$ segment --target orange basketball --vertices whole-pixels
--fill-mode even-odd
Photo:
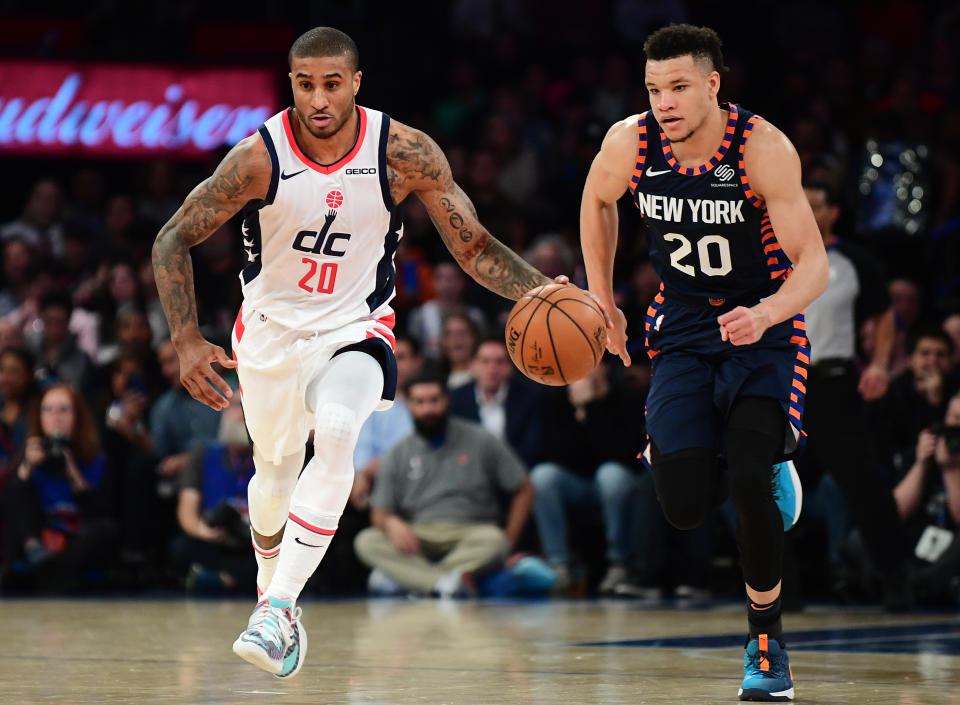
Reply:
[[[604,352],[606,341],[605,319],[596,302],[583,290],[571,285],[547,284],[536,288],[528,292],[516,302],[507,320],[505,333],[507,349],[515,365],[529,378],[546,385],[561,386],[583,378],[598,365]]]

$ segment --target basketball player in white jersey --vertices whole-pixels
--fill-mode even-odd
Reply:
[[[479,222],[473,204],[452,179],[447,158],[427,135],[354,102],[361,83],[357,48],[349,36],[333,28],[314,28],[297,39],[288,54],[294,106],[268,119],[258,132],[235,145],[210,178],[199,184],[160,232],[152,249],[156,281],[180,361],[183,385],[197,399],[218,410],[225,408],[232,391],[210,364],[237,368],[245,417],[253,443],[256,472],[248,487],[249,515],[258,570],[259,603],[233,649],[241,657],[281,678],[296,675],[303,662],[308,642],[295,601],[322,558],[336,529],[354,480],[352,457],[359,429],[372,411],[392,404],[396,383],[393,334],[394,256],[402,230],[400,204],[411,192],[423,202],[446,245],[462,268],[488,289],[515,301],[531,288],[551,281],[492,236]],[[189,247],[202,242],[242,208],[247,264],[241,274],[244,301],[233,332],[233,360],[199,333]],[[314,429],[315,456],[301,473],[309,430]]]

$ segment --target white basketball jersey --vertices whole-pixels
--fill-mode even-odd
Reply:
[[[386,149],[390,120],[386,114],[358,106],[359,130],[355,145],[343,158],[327,166],[314,161],[299,148],[290,122],[297,119],[288,109],[271,117],[258,129],[272,160],[272,177],[266,199],[250,203],[244,210],[243,233],[247,264],[240,274],[245,306],[290,329],[324,333],[360,320],[377,320],[393,328],[393,313],[388,304],[395,294],[395,272],[393,260],[402,231],[401,211],[391,199],[386,172]]]

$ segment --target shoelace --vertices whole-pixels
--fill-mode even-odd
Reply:
[[[284,647],[290,642],[293,632],[293,622],[297,620],[302,613],[301,607],[297,607],[292,616],[292,620],[288,621],[280,608],[270,606],[265,600],[262,607],[252,615],[248,623],[248,629],[256,627],[264,637],[274,641],[279,641]]]

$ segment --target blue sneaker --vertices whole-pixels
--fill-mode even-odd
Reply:
[[[792,459],[773,466],[772,475],[774,497],[782,516],[784,531],[788,531],[796,524],[801,512],[803,495],[801,483]]]
[[[237,655],[251,663],[281,678],[293,677],[300,669],[306,649],[306,635],[300,620],[301,610],[298,606],[294,611],[290,600],[266,597],[257,604],[248,622],[247,628],[233,644],[233,650]]]
[[[783,702],[792,701],[794,697],[792,674],[787,653],[776,639],[770,640],[766,634],[762,634],[748,642],[744,658],[744,678],[738,693],[739,701]]]

